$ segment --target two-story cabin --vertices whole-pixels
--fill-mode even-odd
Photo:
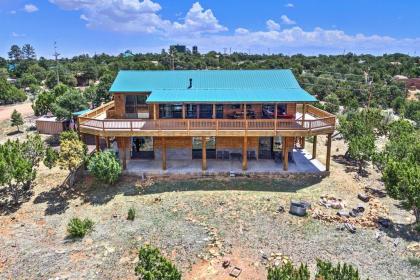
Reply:
[[[335,127],[335,116],[311,105],[316,99],[301,88],[290,70],[188,70],[184,71],[120,71],[110,90],[114,100],[79,117],[79,133],[96,135],[97,148],[99,144],[99,138],[104,137],[109,146],[110,139],[115,139],[118,145],[119,155],[125,169],[129,160],[142,159],[161,161],[163,171],[167,169],[167,160],[185,160],[200,159],[202,163],[202,170],[207,170],[208,159],[226,161],[241,161],[243,170],[247,169],[249,160],[272,160],[279,164],[279,170],[287,170],[292,150],[298,146],[303,149],[305,137],[314,136],[313,158],[316,158],[316,143],[317,135],[328,135],[326,169],[329,170],[330,160],[331,136]]]

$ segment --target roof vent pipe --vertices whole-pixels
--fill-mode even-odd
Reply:
[[[191,89],[192,87],[192,78],[189,79],[189,84],[188,89]]]

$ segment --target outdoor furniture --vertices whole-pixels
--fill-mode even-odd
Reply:
[[[228,160],[230,159],[230,155],[229,151],[223,151],[223,159]]]
[[[254,160],[258,159],[256,157],[256,152],[254,151],[248,151],[247,154],[247,159],[250,160]]]
[[[220,160],[218,159],[223,160],[223,151],[217,151],[216,154],[216,159],[217,159]]]
[[[274,159],[275,163],[281,163],[282,161],[282,154],[279,152],[275,152],[274,155]]]
[[[230,158],[233,160],[242,160],[242,155],[241,153],[237,153],[234,152],[230,153]]]

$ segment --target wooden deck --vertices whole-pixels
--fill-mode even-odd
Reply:
[[[79,118],[79,122],[80,132],[90,134],[106,137],[114,136],[118,137],[131,136],[306,136],[333,133],[335,126],[335,116],[312,106],[307,105],[305,119],[200,119],[106,119],[107,110],[112,110],[114,102],[110,102]]]

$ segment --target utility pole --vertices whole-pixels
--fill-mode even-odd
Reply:
[[[58,58],[60,55],[57,51],[57,45],[55,40],[54,43],[54,52],[53,56],[55,57],[56,65],[56,76],[57,84],[59,84],[59,76],[58,65],[59,61],[58,63]]]
[[[367,107],[368,111],[370,109],[370,105],[372,92],[372,82],[374,81],[370,80],[369,75],[370,68],[368,68],[366,72],[365,70],[365,80],[368,85],[368,93],[369,91],[368,100]]]

